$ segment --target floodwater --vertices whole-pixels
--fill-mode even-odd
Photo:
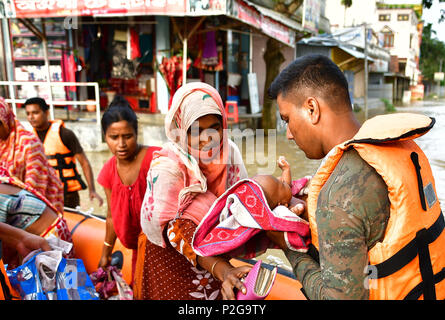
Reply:
[[[249,177],[259,173],[265,173],[279,175],[281,170],[275,165],[279,155],[285,156],[291,166],[293,180],[308,175],[313,175],[320,164],[320,160],[308,160],[300,149],[291,141],[287,140],[284,133],[273,136],[264,136],[260,133],[255,141],[248,137],[241,141],[235,141],[240,148]],[[445,101],[421,101],[413,103],[409,106],[397,107],[397,112],[408,112],[425,114],[436,119],[436,124],[430,132],[416,140],[429,159],[435,179],[437,193],[443,212],[445,208]],[[96,214],[105,216],[107,208],[103,188],[96,183],[96,190],[104,199],[104,205],[98,208],[97,201],[91,203],[88,199],[88,190],[81,191],[81,209],[85,211],[91,210]],[[108,150],[104,152],[87,152],[87,156],[91,163],[96,178],[103,165],[112,155]],[[259,258],[267,262],[277,264],[289,270],[289,264],[280,250],[269,250]],[[369,118],[386,112],[382,109],[369,109]],[[355,115],[362,123],[364,119],[363,110]],[[264,143],[261,142],[264,137]]]
[[[420,101],[414,103],[408,107],[397,108],[397,111],[402,112],[420,113],[435,118],[436,122],[433,128],[426,134],[416,139],[416,143],[420,146],[428,158],[430,163],[435,180],[436,189],[439,200],[441,204],[442,211],[445,211],[445,101]]]

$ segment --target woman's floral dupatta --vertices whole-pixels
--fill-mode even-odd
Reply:
[[[227,124],[224,107],[220,95],[214,88],[207,84],[199,82],[194,82],[183,86],[176,92],[173,98],[172,105],[165,119],[165,128],[168,141],[159,152],[155,152],[147,178],[147,188],[141,210],[141,228],[151,242],[159,246],[166,247],[162,233],[168,222],[179,217],[190,219],[198,225],[216,198],[235,182],[246,177],[247,173],[240,152],[236,145],[227,136]],[[186,142],[187,131],[195,120],[209,114],[214,114],[222,117],[224,131],[217,160],[204,163],[189,153]]]
[[[43,146],[38,137],[33,133],[26,130],[15,117],[11,109],[0,96],[0,120],[9,131],[9,137],[5,140],[0,140],[0,165],[7,170],[10,175],[15,177],[27,185],[32,187],[46,198],[56,207],[58,212],[63,212],[64,208],[63,189],[63,185],[55,171],[49,164],[45,155]]]

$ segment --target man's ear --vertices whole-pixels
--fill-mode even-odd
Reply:
[[[304,106],[306,109],[307,115],[310,120],[312,124],[316,124],[319,122],[320,118],[320,105],[318,101],[315,97],[308,97],[305,102]]]

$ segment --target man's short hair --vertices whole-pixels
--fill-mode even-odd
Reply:
[[[24,107],[26,107],[28,105],[34,104],[38,105],[41,109],[41,110],[45,112],[45,111],[49,110],[49,107],[45,100],[39,97],[34,97],[26,100],[23,106]]]
[[[273,81],[268,90],[268,95],[275,100],[280,93],[284,98],[289,94],[305,88],[315,90],[326,100],[331,102],[333,108],[339,105],[346,105],[351,107],[351,103],[348,88],[348,83],[345,76],[339,67],[330,59],[324,55],[316,54],[301,56],[295,60],[280,73]]]

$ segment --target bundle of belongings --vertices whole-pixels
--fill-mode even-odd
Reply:
[[[89,277],[82,260],[76,259],[65,258],[64,255],[71,250],[72,244],[55,237],[47,238],[49,244],[53,250],[42,252],[40,249],[32,252],[24,258],[23,263],[18,267],[7,272],[11,285],[20,295],[21,299],[26,300],[98,300],[99,296]]]
[[[101,300],[133,300],[133,292],[131,288],[125,281],[119,268],[113,265],[103,268],[101,267],[91,274],[91,280],[95,286],[96,290],[99,294]]]

